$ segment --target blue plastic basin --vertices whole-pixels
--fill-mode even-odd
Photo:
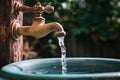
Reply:
[[[45,59],[36,59],[23,61],[10,64],[5,66],[1,69],[2,75],[3,76],[12,80],[120,80],[120,61],[119,59],[101,58],[67,58],[67,67],[68,71],[67,74],[61,74],[61,62],[60,58],[49,58]]]

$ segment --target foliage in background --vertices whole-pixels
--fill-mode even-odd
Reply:
[[[83,35],[91,38],[96,41],[100,40],[101,41],[115,40],[117,39],[119,35],[120,23],[120,13],[119,15],[120,9],[120,1],[118,0],[37,0],[41,2],[43,6],[51,4],[52,5],[56,8],[55,9],[54,13],[51,14],[45,13],[42,15],[46,18],[46,22],[50,22],[55,21],[60,22],[64,27],[68,34],[70,34],[74,36],[79,36]],[[29,6],[33,6],[36,2],[36,0],[24,0],[24,3]]]

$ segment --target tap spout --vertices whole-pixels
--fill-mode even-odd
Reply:
[[[13,35],[16,36],[24,35],[25,36],[32,36],[36,38],[40,38],[43,37],[52,32],[55,31],[55,35],[58,36],[62,36],[66,35],[66,34],[62,26],[62,25],[57,22],[53,22],[45,24],[43,22],[41,23],[38,21],[34,21],[32,25],[30,26],[21,26],[17,21],[13,28]]]

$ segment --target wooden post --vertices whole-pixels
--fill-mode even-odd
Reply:
[[[0,68],[3,67],[3,66],[13,62],[21,61],[22,57],[22,48],[23,38],[21,37],[17,40],[13,40],[11,36],[11,31],[12,33],[11,29],[12,30],[10,25],[15,19],[19,21],[19,23],[21,23],[22,25],[23,17],[22,13],[21,13],[18,15],[15,14],[14,9],[14,3],[15,1],[19,1],[21,3],[24,1],[20,0],[0,0]]]

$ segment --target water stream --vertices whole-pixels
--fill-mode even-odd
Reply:
[[[67,67],[66,58],[66,50],[64,42],[64,37],[66,36],[59,36],[57,37],[58,39],[59,44],[61,51],[61,64],[62,68],[58,67],[54,66],[56,67],[42,69],[38,70],[40,69],[32,70],[27,70],[23,71],[26,73],[33,74],[61,74],[61,72],[63,76],[63,74],[67,74],[70,73],[71,74],[75,71],[73,70],[70,71],[69,69],[70,72],[67,71]],[[62,69],[62,70],[61,71],[61,69]]]
[[[59,43],[59,45],[61,49],[61,58],[62,70],[62,74],[66,74],[67,73],[67,69],[66,56],[66,49],[64,43],[64,37],[66,36],[59,36],[58,38],[57,36]]]

